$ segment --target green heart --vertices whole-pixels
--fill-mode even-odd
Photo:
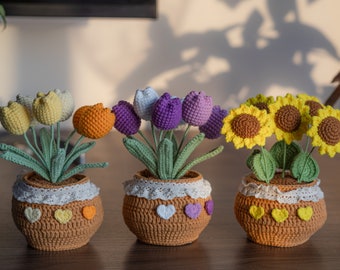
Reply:
[[[287,210],[285,209],[278,209],[276,208],[272,210],[271,214],[275,221],[279,223],[283,222],[288,218],[289,214]]]
[[[265,212],[263,207],[254,205],[252,205],[249,210],[250,215],[255,219],[258,220],[263,216]]]

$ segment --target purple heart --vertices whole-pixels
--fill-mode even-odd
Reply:
[[[200,215],[201,209],[202,208],[200,204],[199,203],[196,203],[192,204],[187,204],[185,207],[185,213],[189,218],[194,219],[195,219]]]
[[[214,204],[213,200],[208,200],[205,204],[205,209],[208,215],[212,215],[214,208]]]

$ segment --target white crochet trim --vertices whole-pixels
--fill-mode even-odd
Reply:
[[[99,188],[95,185],[89,181],[83,183],[59,188],[55,188],[49,189],[33,187],[25,183],[19,175],[13,187],[13,195],[15,199],[22,202],[42,204],[55,205],[62,205],[76,201],[83,201],[92,199],[99,194]]]
[[[309,201],[316,202],[324,198],[324,194],[320,187],[320,180],[317,180],[317,184],[313,186],[309,187],[305,187],[299,188],[295,190],[284,192],[280,191],[277,186],[273,185],[265,185],[253,183],[246,183],[244,179],[239,187],[239,192],[246,196],[253,196],[257,198],[270,200],[274,201],[278,201],[279,203],[294,204],[300,201]]]
[[[212,188],[210,184],[207,180],[203,179],[191,183],[187,183],[163,182],[154,182],[149,180],[139,179],[133,179],[127,181],[123,183],[126,195],[130,195],[144,198],[149,199],[155,199],[170,200],[177,197],[183,197],[188,196],[195,199],[200,198],[207,198],[211,193]]]

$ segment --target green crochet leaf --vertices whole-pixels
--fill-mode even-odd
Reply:
[[[144,164],[147,168],[154,176],[158,177],[157,172],[157,161],[155,156],[152,150],[147,146],[133,137],[126,137],[124,138],[123,139],[123,143],[127,150],[134,156]]]
[[[246,162],[247,167],[250,169],[252,169],[252,165],[254,156],[260,153],[261,151],[258,149],[254,149],[253,151],[247,159]]]
[[[0,150],[2,153],[0,154],[0,158],[2,158],[13,163],[24,166],[30,169],[31,169],[43,177],[44,178],[48,180],[49,176],[44,166],[43,166],[35,159],[34,158],[23,151],[13,146],[2,143],[0,145]]]
[[[157,152],[158,158],[158,175],[160,179],[170,179],[172,178],[173,166],[173,144],[171,140],[166,138],[165,138],[159,143]]]
[[[66,171],[72,164],[80,155],[85,153],[89,151],[90,149],[94,147],[96,143],[94,142],[88,142],[80,145],[71,153],[66,157],[65,163],[63,167],[63,171]]]
[[[177,140],[175,135],[174,137],[173,131],[170,131],[166,132],[165,138],[170,139],[172,141],[173,149],[173,155],[175,159],[175,155],[176,156],[179,149],[178,150],[178,145]]]
[[[55,152],[57,148],[55,142],[53,141],[52,143],[51,140],[51,136],[48,130],[44,127],[43,127],[39,130],[39,134],[40,140],[43,156],[49,169],[50,169],[50,161],[53,155],[55,155]],[[51,147],[51,142],[52,144],[52,146]],[[51,150],[52,148],[52,152]]]
[[[311,156],[309,153],[301,152],[295,158],[291,165],[290,169],[292,174],[294,178],[298,179],[298,182],[311,182],[315,180],[318,177],[319,173],[319,167],[317,163]]]
[[[252,162],[252,170],[258,179],[259,180],[269,183],[270,181],[274,176],[276,169],[276,162],[274,158],[272,156],[269,151],[262,147],[262,151],[254,156]]]
[[[50,180],[53,183],[59,182],[58,181],[63,172],[63,169],[65,161],[66,153],[65,149],[59,149],[56,155],[53,156],[51,160]]]
[[[205,136],[205,134],[203,133],[199,133],[189,141],[186,145],[178,155],[175,161],[173,169],[172,178],[174,179],[179,177],[176,177],[177,173],[178,175],[179,170],[181,170],[185,163],[192,153],[200,143],[204,140]]]
[[[301,146],[294,142],[288,145],[282,140],[275,143],[270,150],[271,155],[272,155],[277,163],[277,167],[280,169],[285,169],[290,168],[291,164],[297,154],[298,155],[301,151]]]
[[[58,181],[56,182],[61,182],[71,177],[72,176],[81,172],[88,168],[104,168],[108,166],[108,164],[107,162],[104,162],[100,163],[94,163],[82,164],[78,165],[60,177]]]
[[[225,146],[218,146],[209,152],[195,159],[189,163],[180,171],[178,173],[174,178],[174,179],[178,179],[185,175],[192,167],[202,162],[215,156],[219,154],[223,151],[224,147]]]

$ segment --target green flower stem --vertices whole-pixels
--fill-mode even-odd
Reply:
[[[51,135],[50,144],[50,152],[49,150],[50,155],[49,160],[51,161],[53,154],[54,137],[54,127],[52,124],[50,127],[50,137]]]
[[[60,122],[57,122],[57,150],[61,149],[60,148]]]
[[[179,153],[187,136],[189,131],[191,127],[192,126],[188,124],[186,129],[184,133],[178,148],[178,153]]]
[[[151,143],[141,130],[138,130],[138,133],[144,140],[153,152],[156,153],[156,152]]]
[[[285,177],[286,163],[287,150],[287,146],[285,142],[284,141],[283,148],[283,163],[282,174],[282,178],[284,178]]]
[[[76,129],[72,129],[74,130],[70,133],[65,142],[65,146],[64,146],[66,153],[71,139],[74,135],[76,133]]]
[[[35,148],[40,155],[44,161],[45,166],[47,162],[46,161],[44,158],[43,152],[41,151],[39,146],[38,143],[35,129],[32,127],[29,128],[32,133],[33,137],[34,145],[35,143]]]
[[[151,126],[152,134],[153,138],[155,147],[156,150],[158,146],[157,136],[156,135],[155,127],[152,123]]]
[[[69,154],[67,155],[70,157],[71,157],[78,147],[81,142],[84,138],[84,137],[82,134],[78,139],[76,143],[73,147]]]
[[[310,138],[308,135],[307,138],[305,147],[305,151],[307,154],[309,146],[310,142]],[[314,148],[310,151],[312,152]]]
[[[27,136],[27,133],[24,133],[24,138],[26,142],[26,143],[36,156],[39,158],[40,162],[46,166],[46,162],[42,156],[39,152],[40,151],[37,151],[33,145],[32,145]]]

